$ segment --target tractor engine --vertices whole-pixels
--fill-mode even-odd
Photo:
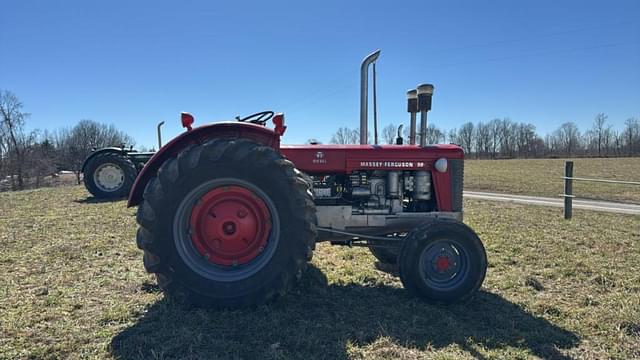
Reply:
[[[321,205],[351,205],[353,215],[382,214],[389,214],[405,212],[422,212],[433,211],[435,204],[432,193],[431,173],[427,171],[357,171],[347,175],[313,176],[313,188],[316,204]]]

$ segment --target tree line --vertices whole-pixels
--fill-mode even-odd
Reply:
[[[589,156],[593,157],[640,156],[640,120],[633,117],[626,120],[623,129],[614,129],[605,113],[600,113],[595,116],[592,127],[582,132],[574,122],[565,122],[551,133],[541,136],[533,124],[513,121],[507,118],[475,123],[467,122],[456,128],[447,131],[430,124],[427,129],[427,142],[432,144],[441,143],[454,143],[463,147],[468,157],[483,159],[559,157]],[[42,186],[45,178],[53,176],[60,170],[74,171],[77,182],[81,181],[81,167],[86,157],[95,149],[111,146],[131,146],[135,144],[133,138],[111,125],[102,124],[92,120],[80,120],[75,126],[63,128],[54,131],[38,130],[27,131],[26,124],[29,114],[23,111],[23,104],[14,93],[0,90],[0,190],[3,186],[15,190]],[[360,138],[358,128],[339,127],[329,141],[334,144],[357,144]],[[380,143],[394,144],[398,135],[398,125],[388,124],[380,130]],[[409,130],[406,126],[402,132],[404,142],[408,144]],[[315,139],[310,139],[308,143],[320,143]],[[371,133],[368,141],[372,142]]]
[[[628,118],[625,122],[624,128],[617,130],[608,122],[608,115],[599,112],[595,117],[592,127],[582,132],[575,122],[565,122],[554,131],[543,136],[537,133],[535,124],[513,121],[508,118],[499,119],[483,122],[466,122],[459,127],[447,131],[430,124],[427,128],[427,144],[452,143],[462,146],[468,157],[483,159],[526,158],[559,157],[607,157],[640,156],[640,120],[634,117]],[[330,144],[357,144],[359,140],[359,130],[341,126],[331,137]],[[389,123],[381,130],[380,143],[395,144],[398,133],[398,126]],[[402,132],[404,142],[408,144],[409,130],[406,126]],[[416,142],[419,143],[419,134]]]
[[[61,170],[67,170],[74,171],[78,183],[80,182],[81,168],[85,158],[91,153],[93,149],[112,146],[134,145],[134,141],[130,136],[110,125],[102,124],[92,120],[81,120],[74,126],[59,129],[55,131],[37,130],[27,131],[26,124],[29,114],[23,111],[23,104],[16,95],[8,91],[0,91],[0,188],[7,187],[12,190],[18,190],[43,186],[46,178],[54,176]]]

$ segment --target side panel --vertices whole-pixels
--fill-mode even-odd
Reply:
[[[452,189],[451,185],[450,176],[451,169],[450,166],[446,173],[441,173],[437,171],[432,171],[432,180],[437,206],[439,211],[453,211],[452,198]]]
[[[458,160],[453,160],[449,162],[450,166],[449,165],[450,170],[449,171],[451,178],[451,185],[452,189],[451,193],[452,209],[454,211],[462,211],[463,203],[463,193],[464,171],[464,161],[460,159]]]
[[[441,173],[434,169],[435,161],[441,158],[449,159],[449,165],[461,163],[464,157],[463,149],[455,145],[433,145],[425,147],[410,145],[307,145],[305,146],[281,146],[281,152],[296,165],[298,169],[311,174],[326,174],[339,173],[346,174],[360,170],[394,170],[398,171],[409,170],[417,171],[418,170],[431,171],[434,190],[438,210],[443,212],[459,211],[457,203],[452,185],[452,176],[453,166],[448,166],[447,172]]]
[[[435,145],[423,147],[408,145],[309,145],[301,146],[283,145],[280,149],[282,154],[295,163],[298,169],[311,174],[348,173],[358,170],[430,170],[434,162],[439,158],[456,159],[462,159],[465,155],[460,147],[453,145]]]
[[[272,130],[256,124],[237,122],[222,122],[194,128],[179,135],[166,144],[156,153],[152,156],[138,175],[134,184],[129,194],[128,205],[129,207],[138,205],[142,199],[142,194],[147,183],[157,172],[158,170],[165,161],[175,156],[183,149],[191,144],[201,143],[212,138],[241,138],[248,139],[273,148],[278,149],[280,145],[280,136]]]

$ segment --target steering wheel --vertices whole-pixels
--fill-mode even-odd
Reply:
[[[261,111],[263,112],[258,112],[247,116],[243,118],[238,117],[237,115],[236,120],[237,120],[241,122],[249,122],[259,124],[264,124],[273,117],[274,113],[273,111]]]

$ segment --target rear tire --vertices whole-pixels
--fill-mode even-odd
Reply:
[[[314,248],[317,233],[315,208],[309,186],[295,169],[292,163],[271,148],[247,140],[213,139],[203,144],[194,145],[180,152],[177,157],[167,160],[146,186],[137,216],[138,224],[137,244],[144,252],[144,264],[147,271],[156,274],[158,283],[167,296],[184,303],[207,307],[240,307],[262,304],[284,294],[301,275]]]
[[[452,219],[434,219],[426,222],[409,233],[402,246],[399,258],[399,271],[401,280],[405,288],[413,294],[432,301],[449,303],[463,300],[473,295],[480,287],[486,275],[487,263],[485,250],[478,236],[473,230],[463,223]]]
[[[137,169],[131,160],[125,155],[114,152],[104,152],[95,155],[86,165],[83,179],[86,189],[97,198],[120,198],[128,196],[130,190],[134,182],[137,175]]]

